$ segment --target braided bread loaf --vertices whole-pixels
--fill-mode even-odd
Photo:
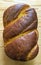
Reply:
[[[38,21],[36,11],[35,12],[34,8],[30,8],[30,6],[26,4],[17,4],[15,5],[10,7],[4,12],[3,19],[4,29],[3,34],[4,44],[4,48],[6,53],[9,57],[13,59],[18,60],[24,61],[33,59],[35,56],[36,58],[36,56],[38,53],[39,48],[37,43],[38,39],[38,34],[37,27]]]

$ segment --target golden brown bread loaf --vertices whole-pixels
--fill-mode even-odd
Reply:
[[[17,4],[15,5],[10,7],[4,12],[3,19],[4,29],[3,34],[4,44],[4,48],[7,55],[11,58],[16,60],[27,61],[25,60],[30,60],[37,56],[39,49],[37,42],[38,40],[38,34],[37,27],[38,21],[36,12],[34,8],[30,8],[30,6],[26,4]]]

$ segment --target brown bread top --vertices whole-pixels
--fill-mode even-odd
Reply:
[[[38,33],[37,29],[38,21],[37,14],[34,8],[30,8],[30,6],[26,4],[17,4],[15,5],[10,7],[4,12],[3,19],[4,28],[3,35],[4,43],[5,47],[5,51],[9,57],[13,58],[11,59],[20,60],[24,60],[22,61],[27,60],[33,59],[38,53],[38,49],[39,50],[37,42],[38,40]],[[15,50],[16,50],[16,51],[15,52]],[[32,50],[32,51],[31,52],[31,50]],[[35,52],[36,52],[36,53],[35,54]]]
[[[37,24],[38,22],[37,22],[37,16],[35,10],[33,8],[30,8],[28,5],[24,5],[24,4],[23,5],[19,5],[19,4],[15,5],[15,7],[13,6],[9,8],[5,12],[3,17],[3,23],[4,23],[5,29],[4,29],[4,33],[3,34],[5,35],[3,36],[4,37],[4,41],[6,42],[13,37],[21,33],[22,32],[24,31],[24,32],[29,30],[32,30],[37,28]],[[19,12],[19,14],[16,15],[15,10],[17,13]],[[19,11],[17,12],[17,10]],[[8,15],[8,18],[7,15]],[[24,13],[26,13],[24,14]],[[11,14],[13,14],[11,15]],[[12,19],[14,19],[12,20]],[[7,20],[5,21],[5,20]],[[18,8],[18,9],[17,9]],[[21,9],[22,9],[22,10]],[[12,13],[11,13],[12,12]],[[15,14],[15,15],[14,15]],[[10,21],[9,21],[10,20]],[[13,34],[14,33],[14,34]]]

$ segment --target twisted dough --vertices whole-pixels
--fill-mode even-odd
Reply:
[[[15,5],[10,7],[4,12],[3,19],[4,29],[3,33],[4,45],[5,51],[8,56],[13,59],[18,60],[24,61],[32,59],[35,57],[36,57],[36,56],[38,53],[39,48],[37,43],[38,39],[38,34],[37,27],[38,21],[36,12],[34,8],[30,8],[30,6],[26,4],[17,4]]]

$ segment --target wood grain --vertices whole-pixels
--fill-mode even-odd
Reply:
[[[10,1],[12,0],[1,0],[0,3],[0,65],[41,65],[41,0],[19,0],[21,1],[15,0]],[[39,53],[37,57],[33,60],[26,62],[20,62],[14,61],[7,57],[4,51],[4,47],[3,36],[3,28],[4,30],[3,23],[3,14],[6,9],[10,6],[14,4],[16,4],[17,3],[28,3],[33,9],[34,7],[36,11],[38,16],[38,25],[39,37],[38,43],[39,47]]]

